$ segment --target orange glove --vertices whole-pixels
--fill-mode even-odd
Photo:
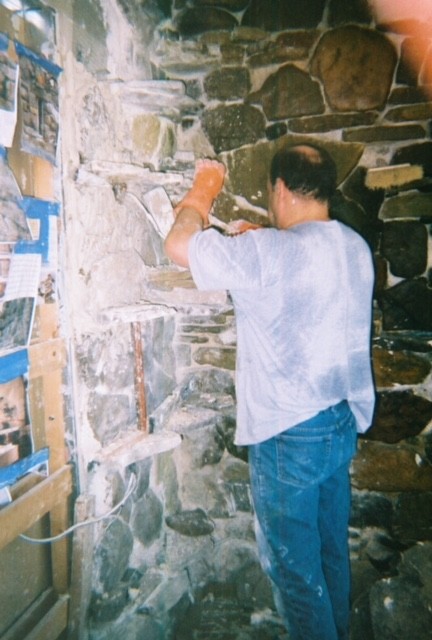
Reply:
[[[206,226],[208,223],[208,216],[214,200],[219,194],[222,189],[225,175],[225,168],[223,164],[214,160],[205,159],[203,160],[198,160],[196,164],[195,174],[193,184],[189,191],[179,204],[175,207],[174,212],[176,216],[181,209],[188,208],[195,209],[200,214]]]

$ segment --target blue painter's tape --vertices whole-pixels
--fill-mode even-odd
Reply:
[[[62,68],[50,61],[45,58],[43,58],[17,41],[15,41],[15,46],[16,52],[20,55],[28,58],[39,65],[47,71],[56,77],[62,72]]]
[[[24,197],[20,203],[19,202],[20,206],[24,211],[28,217],[33,218],[40,218],[44,216],[54,215],[57,216],[59,215],[60,205],[56,202],[43,200],[35,198],[29,197]]]
[[[49,235],[50,231],[49,216],[58,216],[60,209],[59,203],[29,197],[25,197],[17,203],[23,209],[27,217],[40,220],[39,237],[38,241],[31,241],[23,240],[18,242],[15,247],[15,253],[19,254],[32,253],[41,254],[43,262],[48,262],[49,254]]]
[[[7,51],[9,46],[9,39],[8,35],[0,32],[0,51]]]
[[[20,350],[6,355],[0,358],[0,383],[5,383],[14,379],[27,373],[29,366],[28,350]]]
[[[6,486],[14,484],[21,477],[33,470],[37,470],[42,465],[48,463],[49,455],[49,448],[44,448],[6,467],[0,467],[0,489]]]

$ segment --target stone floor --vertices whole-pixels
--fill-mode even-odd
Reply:
[[[175,636],[175,640],[289,640],[289,637],[274,612],[269,609],[265,609],[261,611],[255,611],[247,604],[242,604],[236,596],[225,591],[219,594],[216,590],[210,591],[198,602],[189,608],[178,626]]]

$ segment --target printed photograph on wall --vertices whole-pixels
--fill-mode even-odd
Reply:
[[[8,37],[0,33],[0,145],[6,147],[12,146],[17,120],[17,97],[19,77],[19,67],[16,62],[10,56],[10,41]]]
[[[28,355],[27,350],[19,350],[0,358],[0,507],[8,503],[12,500],[9,489],[17,480],[32,470],[46,475],[48,470],[48,448],[43,448],[35,452],[32,433],[30,416],[28,408]]]
[[[59,103],[57,78],[61,69],[51,62],[41,58],[25,47],[17,43],[16,48],[19,57],[20,77],[20,89],[19,94],[22,117],[22,129],[20,133],[22,150],[45,159],[55,165],[59,125]]]

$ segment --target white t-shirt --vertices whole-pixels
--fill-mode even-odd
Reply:
[[[234,302],[237,327],[237,354],[236,377],[237,413],[236,445],[246,445],[261,442],[311,417],[344,399],[348,400],[356,419],[358,432],[363,432],[371,425],[375,396],[371,369],[370,340],[374,272],[371,254],[365,241],[354,231],[337,221],[298,224],[288,230],[264,229],[249,231],[239,236],[227,237],[212,229],[195,234],[190,241],[189,258],[191,273],[198,288],[203,290],[228,289]]]

